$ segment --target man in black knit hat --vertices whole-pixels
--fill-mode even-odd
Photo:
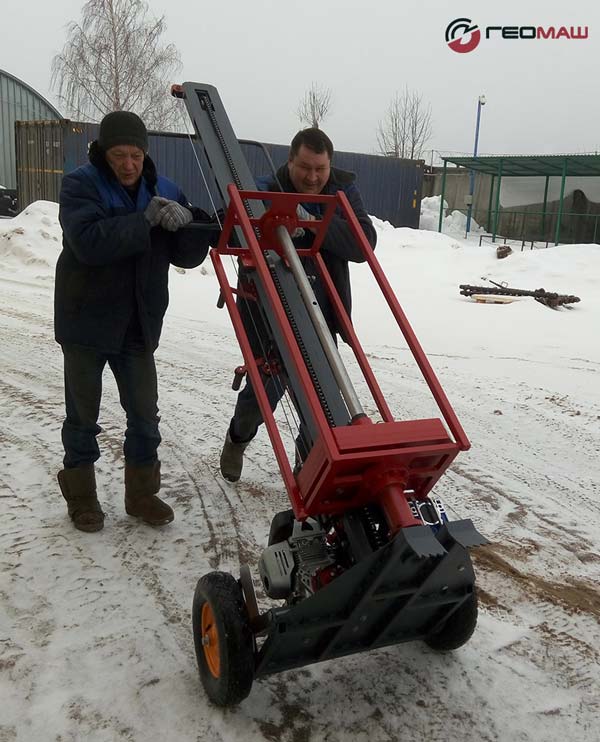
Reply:
[[[86,532],[102,530],[105,516],[97,498],[94,465],[100,454],[96,438],[101,429],[97,424],[102,390],[102,373],[107,363],[115,378],[127,421],[124,444],[126,512],[154,526],[172,522],[174,515],[171,507],[157,496],[160,488],[160,465],[157,452],[160,442],[156,369],[154,359],[168,302],[168,274],[170,263],[186,269],[199,265],[218,239],[219,229],[189,229],[190,222],[213,222],[206,213],[192,207],[176,184],[159,175],[148,153],[148,138],[145,125],[135,113],[119,111],[107,114],[101,122],[98,140],[90,144],[89,163],[64,176],[60,197],[59,219],[63,230],[63,249],[57,262],[55,290],[55,337],[63,349],[66,415],[61,431],[65,454],[58,481],[75,527]]]

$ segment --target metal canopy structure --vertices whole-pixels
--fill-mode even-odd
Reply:
[[[488,212],[493,215],[492,240],[496,239],[500,205],[500,189],[502,177],[546,177],[542,211],[540,215],[544,224],[548,216],[556,216],[555,244],[559,244],[562,217],[567,215],[563,210],[565,183],[566,177],[600,177],[600,154],[564,154],[562,155],[499,155],[478,157],[444,157],[440,211],[438,231],[442,232],[443,208],[448,163],[460,167],[491,176],[490,202]],[[560,199],[557,212],[551,214],[547,212],[548,185],[550,177],[561,177]],[[495,205],[492,213],[492,199],[496,179]],[[594,229],[594,242],[596,238],[596,223]],[[581,216],[579,213],[571,216]]]
[[[510,156],[504,155],[477,157],[466,157],[444,158],[444,161],[478,172],[490,175],[498,175],[500,171],[503,177],[536,176],[562,177],[563,173],[567,176],[600,176],[600,155],[514,155]]]

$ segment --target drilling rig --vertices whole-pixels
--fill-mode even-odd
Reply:
[[[332,196],[259,191],[215,87],[191,82],[173,88],[173,95],[184,100],[224,209],[221,238],[210,254],[220,288],[219,305],[227,307],[245,363],[236,372],[236,388],[245,372],[251,380],[291,506],[273,516],[267,545],[259,558],[258,569],[264,592],[274,605],[260,611],[249,566],[241,564],[239,577],[215,570],[199,578],[193,600],[192,621],[196,655],[202,683],[211,702],[231,707],[248,696],[255,678],[384,646],[420,639],[440,652],[458,648],[470,639],[477,622],[477,593],[469,549],[487,542],[469,519],[452,520],[432,489],[459,453],[471,446],[343,192]],[[320,251],[333,218],[345,219],[441,413],[441,419],[395,420],[355,330],[330,277]],[[313,259],[378,412],[376,419],[366,413],[316,299],[301,258]],[[307,453],[299,466],[291,463],[264,388],[265,373],[276,378],[288,394],[305,437]],[[245,305],[262,324],[264,341],[259,354],[252,348],[240,309]],[[308,223],[297,216],[299,203],[321,203],[322,219]],[[316,236],[310,248],[297,249],[291,235],[309,226]],[[222,259],[234,255],[239,267],[238,281],[231,286]]]

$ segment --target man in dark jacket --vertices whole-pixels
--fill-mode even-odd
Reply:
[[[341,190],[345,193],[372,249],[376,246],[376,232],[363,204],[352,173],[332,167],[333,145],[328,136],[319,128],[308,128],[297,133],[291,144],[288,162],[278,170],[276,179],[271,177],[260,179],[256,183],[261,190],[296,193],[333,195]],[[245,448],[254,437],[263,419],[251,384],[248,379],[244,388],[239,394],[234,414],[229,427],[220,460],[221,474],[230,481],[237,481],[241,475]],[[340,211],[334,215],[321,248],[321,254],[346,311],[351,314],[351,292],[348,262],[364,262],[364,257],[353,236],[349,225]],[[332,335],[342,334],[337,318],[311,258],[302,258],[303,264]],[[261,317],[254,309],[251,302],[238,299],[238,305],[255,357],[263,356],[264,334]],[[273,411],[285,390],[279,380],[270,376],[263,379],[268,398]],[[303,219],[320,219],[324,213],[323,204],[306,203],[299,206],[298,215]],[[294,237],[295,246],[308,249],[314,240],[314,232],[309,229]],[[301,432],[297,440],[296,460],[299,465],[307,453]]]
[[[104,367],[108,363],[115,378],[127,420],[124,447],[126,512],[156,526],[173,521],[173,510],[157,496],[160,486],[160,463],[156,452],[160,443],[156,370],[154,359],[168,302],[168,273],[170,263],[187,269],[198,265],[205,259],[210,244],[216,244],[218,229],[197,230],[187,227],[192,221],[211,222],[207,214],[192,208],[177,185],[158,175],[148,152],[147,128],[136,114],[120,111],[107,114],[101,122],[98,141],[91,143],[88,164],[64,176],[60,197],[59,219],[63,230],[63,249],[57,262],[55,290],[55,336],[64,353],[66,416],[62,429],[64,468],[57,477],[76,529],[93,532],[103,528],[104,516],[97,498],[94,465],[100,454],[96,438]]]

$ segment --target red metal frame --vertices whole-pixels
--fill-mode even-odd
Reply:
[[[231,184],[228,189],[230,202],[218,247],[211,251],[211,257],[245,362],[295,515],[299,519],[318,514],[334,514],[372,502],[378,502],[384,510],[392,533],[403,527],[421,524],[411,513],[408,499],[424,499],[460,450],[467,450],[470,444],[449,402],[379,264],[345,195],[340,191],[334,196],[241,191]],[[314,230],[315,239],[310,249],[297,249],[300,256],[309,255],[316,261],[332,303],[384,422],[376,424],[365,416],[344,427],[330,428],[314,389],[265,261],[264,251],[282,252],[273,232],[282,224],[291,232],[299,226]],[[345,218],[389,306],[454,439],[450,438],[440,419],[395,421],[335,288],[319,251],[336,210]],[[254,358],[235,300],[238,288],[230,286],[221,259],[221,255],[237,255],[244,265],[255,269],[267,298],[269,316],[282,330],[287,350],[295,366],[302,389],[310,406],[318,432],[317,438],[299,474],[294,476],[262,383],[258,359]],[[316,221],[300,221],[296,215],[297,204],[316,201],[325,205],[324,219]],[[244,204],[247,199],[268,202],[269,207],[260,219],[248,217]],[[242,230],[248,248],[230,248],[228,244],[235,226]]]

